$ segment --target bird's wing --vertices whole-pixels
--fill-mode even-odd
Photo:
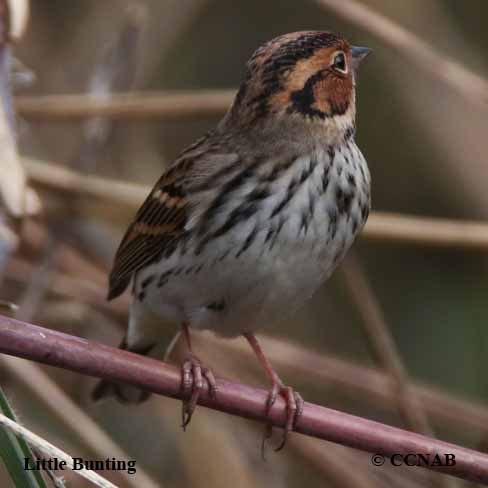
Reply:
[[[162,175],[140,208],[125,234],[117,251],[109,280],[109,290],[108,299],[112,299],[123,293],[130,281],[133,274],[141,268],[156,260],[160,256],[170,251],[182,236],[184,232],[188,202],[181,185],[182,172],[175,167]]]
[[[109,279],[109,288],[108,299],[112,299],[122,294],[129,284],[133,275],[143,267],[150,264],[171,253],[186,235],[186,227],[190,210],[196,203],[190,198],[192,192],[189,188],[189,184],[207,177],[211,168],[221,163],[222,156],[219,149],[212,142],[211,133],[185,150],[160,178],[144,202],[123,238],[115,256],[113,267]]]

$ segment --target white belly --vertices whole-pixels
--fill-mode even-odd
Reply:
[[[139,300],[165,321],[186,322],[193,328],[210,329],[224,336],[235,336],[247,331],[251,332],[280,320],[305,302],[330,275],[362,227],[361,209],[369,205],[369,174],[366,189],[357,184],[348,203],[348,212],[340,211],[337,202],[338,187],[348,191],[347,173],[344,169],[345,161],[336,157],[335,163],[328,173],[327,188],[323,188],[324,166],[328,161],[316,165],[306,181],[302,183],[281,213],[273,216],[273,211],[283,198],[284,192],[277,192],[268,197],[262,210],[233,228],[230,232],[208,242],[198,255],[191,251],[197,244],[190,241],[185,252],[178,250],[170,258],[146,268],[138,274],[135,285],[135,299]],[[303,167],[307,167],[311,159],[303,159]],[[281,181],[281,187],[287,189],[287,181]],[[352,226],[352,218],[357,219],[357,225]],[[307,214],[311,219],[304,219]]]

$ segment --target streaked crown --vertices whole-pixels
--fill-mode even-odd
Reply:
[[[247,74],[239,90],[229,115],[229,119],[239,119],[254,125],[268,118],[293,116],[308,121],[330,120],[337,116],[349,115],[353,125],[355,114],[355,71],[359,63],[370,51],[370,49],[353,47],[344,39],[328,32],[312,31],[303,31],[284,35],[267,42],[254,53],[247,65]]]

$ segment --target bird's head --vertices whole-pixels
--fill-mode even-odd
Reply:
[[[227,118],[235,123],[243,123],[258,127],[274,124],[280,126],[280,122],[296,125],[308,124],[317,127],[326,127],[328,132],[339,134],[354,127],[355,113],[355,76],[358,65],[370,52],[369,48],[353,47],[344,39],[328,32],[314,31],[305,31],[283,35],[266,43],[255,52],[247,64],[247,72]]]

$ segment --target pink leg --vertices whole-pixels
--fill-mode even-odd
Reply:
[[[204,386],[204,378],[207,382],[209,387],[209,394],[215,399],[217,392],[217,386],[214,375],[209,368],[202,366],[201,361],[193,354],[188,324],[183,323],[182,326],[184,336],[188,351],[187,356],[181,367],[181,387],[183,394],[187,399],[183,401],[182,410],[182,426],[184,430],[190,422],[198,401],[199,396]]]
[[[282,441],[276,449],[277,452],[282,449],[286,444],[288,433],[293,430],[303,410],[304,401],[301,396],[290,387],[285,385],[281,380],[264,353],[256,337],[251,333],[245,333],[244,336],[251,346],[259,361],[264,368],[272,384],[267,400],[265,412],[268,417],[270,411],[275,402],[278,395],[282,395],[286,402],[287,414],[285,427]],[[271,432],[268,426],[266,432]],[[270,434],[265,434],[265,440]]]

